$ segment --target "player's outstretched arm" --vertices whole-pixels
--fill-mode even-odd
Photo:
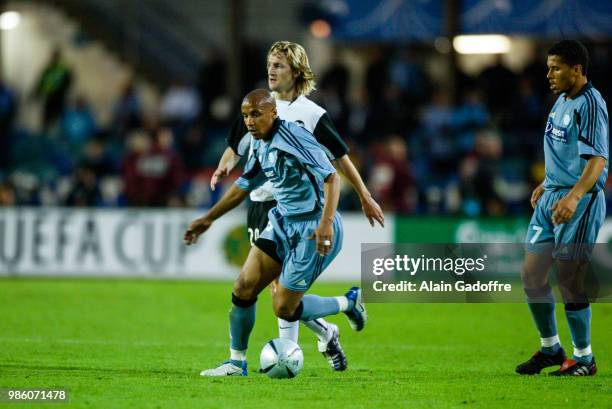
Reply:
[[[365,185],[359,173],[352,162],[348,154],[347,154],[334,161],[337,167],[347,178],[357,193],[360,199],[364,215],[367,217],[371,225],[374,226],[376,220],[384,228],[384,214],[380,206],[372,197],[369,191]]]
[[[558,201],[554,203],[551,209],[553,213],[552,217],[553,223],[557,225],[565,223],[571,219],[576,210],[578,203],[582,198],[595,184],[606,164],[606,158],[598,156],[592,156],[588,161],[579,180],[569,192],[562,198]]]
[[[216,186],[220,180],[229,175],[229,174],[239,162],[241,157],[235,153],[233,149],[228,146],[224,152],[220,160],[217,168],[213,174],[211,179],[210,186],[213,191],[215,190]]]
[[[321,255],[326,255],[331,251],[333,242],[333,223],[338,204],[340,192],[340,180],[337,173],[332,173],[325,179],[324,188],[324,195],[325,201],[320,221],[318,226],[309,239],[316,238],[317,252]]]
[[[194,220],[189,226],[184,235],[184,242],[188,245],[196,243],[199,236],[208,230],[214,221],[240,204],[245,199],[249,192],[240,188],[235,185],[233,185],[216,204],[203,216]]]

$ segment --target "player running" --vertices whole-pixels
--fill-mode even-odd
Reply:
[[[589,248],[595,243],[606,214],[604,188],[608,173],[608,115],[606,105],[600,94],[587,80],[588,56],[586,48],[578,41],[565,40],[554,44],[548,52],[548,78],[551,90],[556,94],[560,94],[549,115],[544,136],[545,165],[546,173],[545,180],[532,192],[531,203],[535,210],[529,225],[526,241],[527,250],[522,277],[529,307],[541,339],[541,348],[527,361],[517,366],[516,372],[520,374],[536,374],[546,367],[561,365],[560,369],[549,374],[557,376],[595,375],[597,369],[590,342],[591,308],[583,286],[585,270],[588,266]],[[574,347],[572,359],[567,358],[559,339],[555,315],[555,299],[548,282],[548,271],[554,262],[557,272],[557,278],[565,306],[565,313]]]
[[[276,100],[278,115],[281,119],[294,122],[312,133],[334,164],[347,178],[359,196],[364,213],[372,225],[376,221],[383,227],[384,216],[380,207],[373,199],[348,155],[348,147],[339,135],[326,111],[307,97],[315,88],[314,76],[310,68],[307,54],[300,44],[284,41],[272,44],[267,57],[268,86]],[[220,179],[226,176],[236,165],[242,156],[252,153],[251,138],[241,117],[234,124],[228,138],[228,145],[211,180],[211,186],[213,190]],[[347,366],[346,356],[339,342],[338,327],[322,319],[301,321],[316,334],[318,339],[318,349],[327,359],[333,370],[344,370]],[[268,211],[276,205],[269,183],[251,192],[248,204],[247,227],[252,246],[268,224]],[[297,343],[298,339],[299,322],[288,322],[279,317],[278,322],[280,337],[290,339]],[[259,243],[263,246],[267,246],[264,241]]]
[[[326,267],[330,264],[341,249],[343,232],[341,218],[336,212],[339,196],[339,177],[323,150],[310,133],[294,123],[280,120],[277,114],[275,100],[267,90],[260,89],[251,92],[244,98],[241,109],[248,131],[253,137],[250,155],[242,175],[216,205],[203,216],[192,222],[185,234],[184,240],[189,245],[195,243],[198,237],[208,229],[214,221],[241,203],[251,191],[269,182],[278,205],[269,212],[269,223],[251,249],[233,289],[230,316],[230,360],[215,368],[200,372],[202,376],[245,376],[247,372],[246,356],[249,337],[255,322],[255,304],[259,293],[275,279],[279,278],[277,288],[273,295],[273,306],[275,314],[286,321],[313,320],[342,311],[346,314],[353,328],[359,331],[366,325],[367,316],[359,288],[353,287],[342,297],[322,297],[304,294]]]

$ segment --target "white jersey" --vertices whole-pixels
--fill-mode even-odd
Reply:
[[[348,153],[348,147],[338,134],[329,116],[325,110],[304,95],[300,95],[293,101],[276,100],[277,112],[280,119],[296,123],[314,135],[316,140],[323,148],[330,160],[334,160]],[[248,132],[241,115],[234,124],[228,138],[228,144],[238,155],[243,156],[248,152],[249,157],[252,153],[252,137]],[[260,202],[274,200],[272,184],[268,181],[263,185],[250,193],[250,200]]]

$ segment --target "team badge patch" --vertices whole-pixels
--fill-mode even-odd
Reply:
[[[571,118],[569,114],[565,114],[562,121],[564,126],[568,126],[571,121]]]

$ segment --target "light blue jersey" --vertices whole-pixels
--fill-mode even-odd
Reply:
[[[323,207],[324,202],[323,191],[324,180],[331,174],[337,172],[312,134],[296,124],[277,119],[271,131],[272,137],[269,141],[259,140],[253,140],[253,154],[249,158],[242,176],[235,182],[238,187],[250,191],[260,186],[269,179],[272,184],[274,197],[277,202],[277,209],[281,216],[293,217],[319,213]]]
[[[594,156],[604,157],[606,162],[605,168],[593,187],[592,191],[598,191],[603,189],[608,175],[608,145],[609,141],[608,114],[606,104],[601,95],[589,82],[574,98],[567,99],[565,93],[561,94],[554,105],[548,117],[544,138],[545,165],[546,175],[543,187],[547,190],[571,189],[577,182],[581,176],[589,157]]]
[[[573,99],[566,99],[565,94],[559,96],[549,115],[544,140],[546,177],[544,183],[545,191],[538,201],[530,222],[525,240],[528,251],[539,253],[552,251],[553,258],[572,260],[587,257],[591,247],[582,245],[595,243],[600,229],[605,219],[606,207],[604,189],[608,171],[608,116],[605,102],[597,90],[589,83]],[[577,182],[581,176],[588,159],[593,156],[599,156],[606,159],[605,168],[593,187],[579,202],[572,218],[564,224],[555,225],[552,220],[553,205],[563,198]]]
[[[338,212],[334,215],[332,244],[328,254],[324,256],[318,255],[316,247],[316,241],[311,238],[318,225],[321,212],[324,204],[323,189],[324,180],[331,174],[336,172],[326,155],[311,133],[294,123],[277,119],[271,131],[272,137],[269,141],[253,140],[253,153],[249,158],[243,174],[236,182],[237,187],[247,190],[255,189],[268,180],[272,182],[272,193],[278,205],[268,212],[269,222],[255,245],[262,240],[272,241],[275,245],[275,250],[282,267],[279,279],[280,285],[293,291],[306,292],[323,271],[334,259],[341,249],[343,236],[342,220]]]

